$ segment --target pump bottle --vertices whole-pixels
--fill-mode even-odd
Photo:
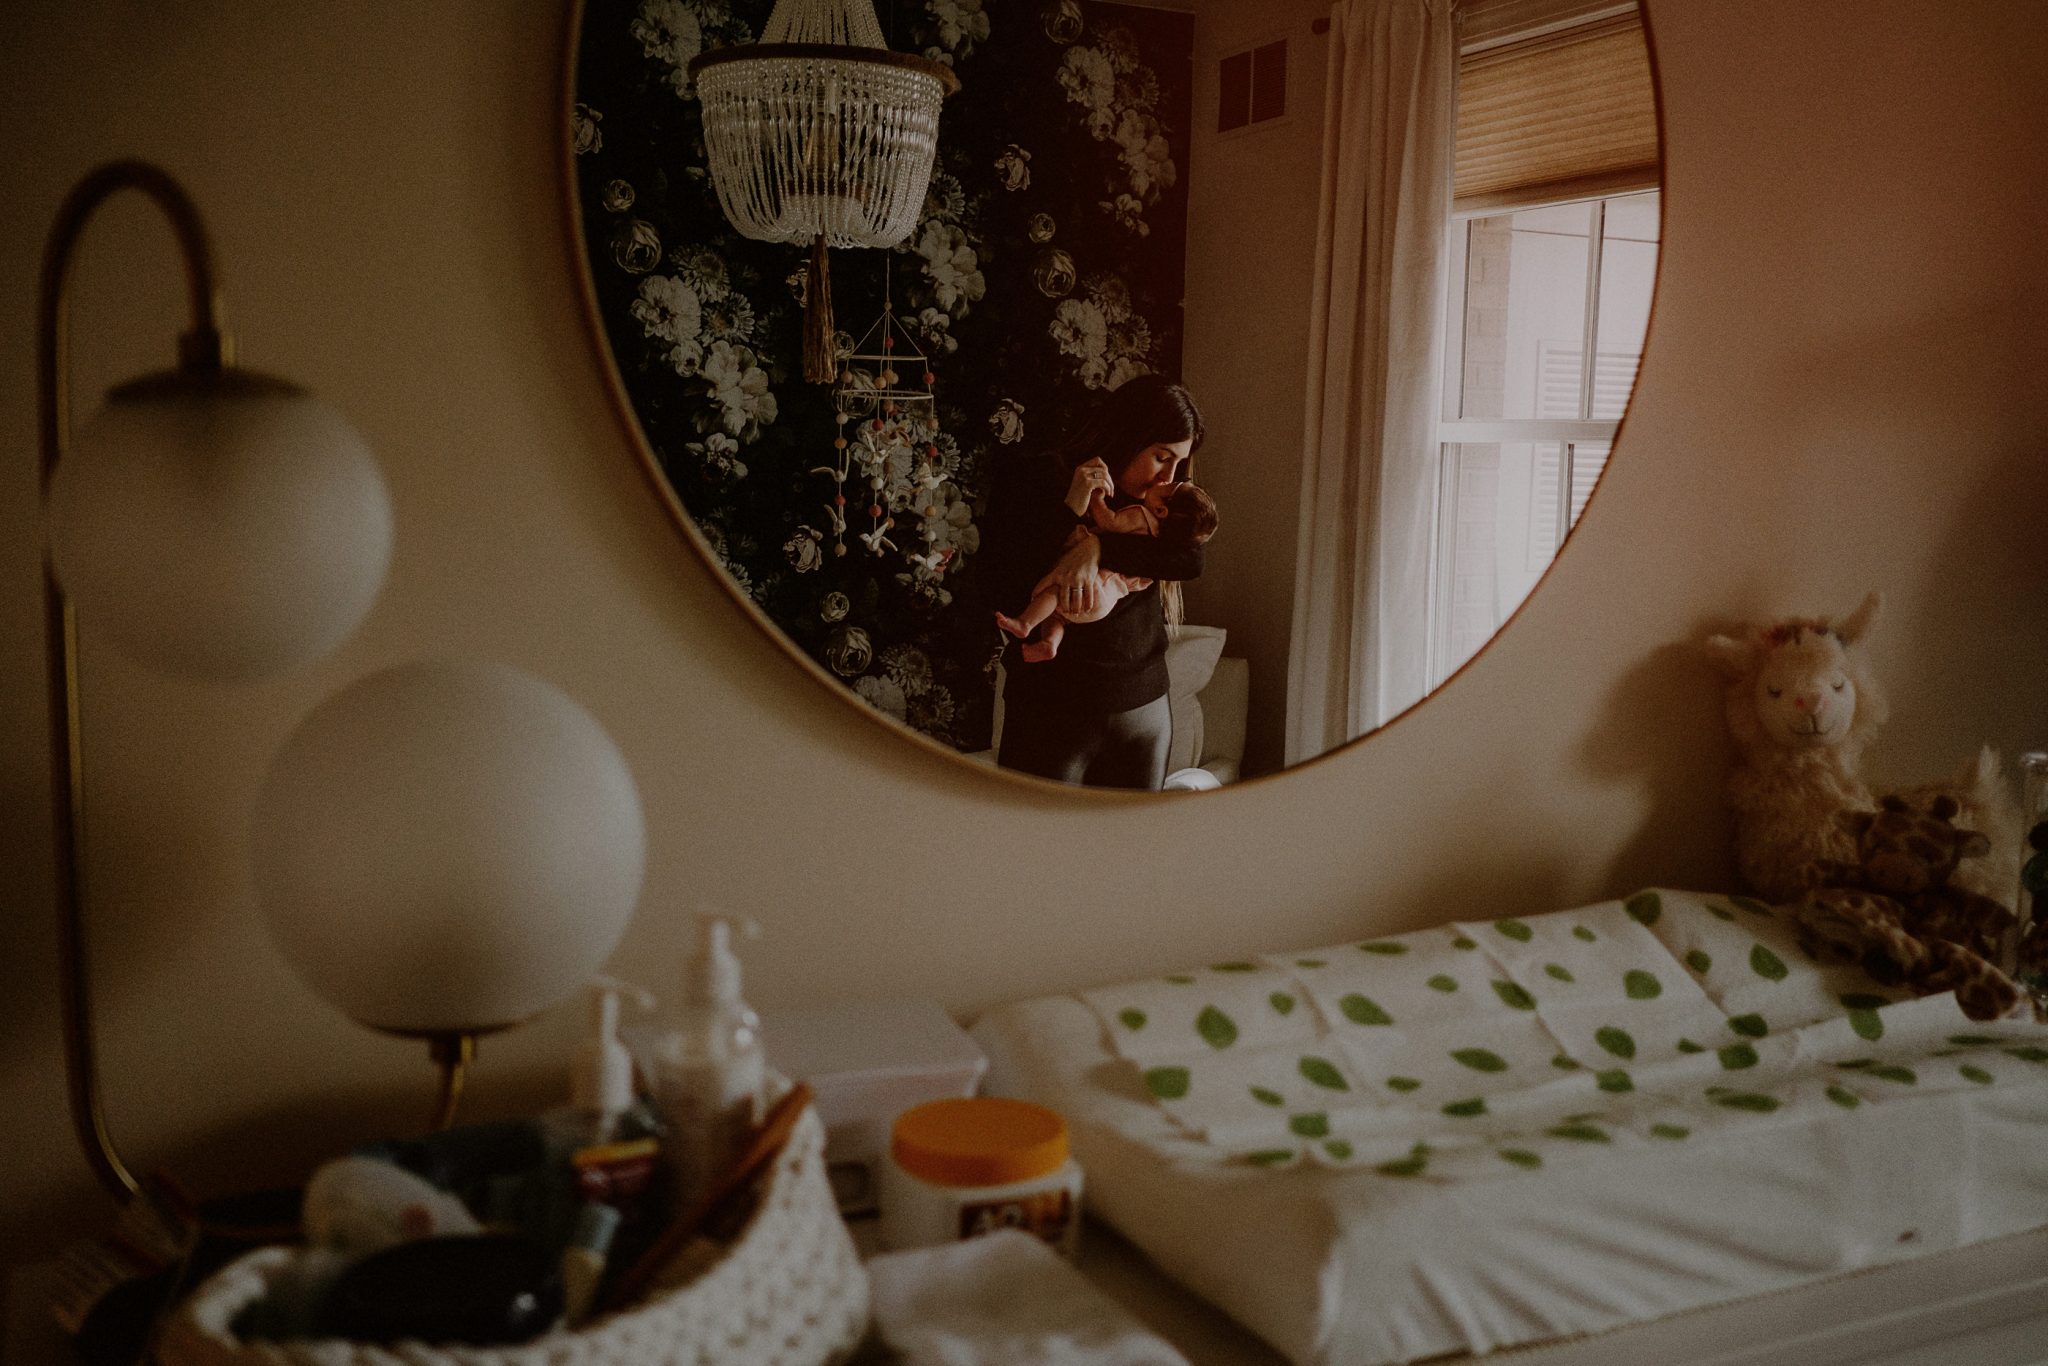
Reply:
[[[543,1120],[551,1146],[565,1152],[620,1141],[660,1136],[660,1121],[636,1096],[632,1058],[619,1037],[619,997],[629,993],[645,1005],[648,993],[623,982],[599,976],[590,984],[590,1030],[572,1064],[570,1105],[550,1112]]]
[[[741,998],[741,968],[732,948],[733,932],[759,933],[752,921],[705,913],[699,917],[699,947],[686,965],[679,1002],[668,1029],[661,1033],[654,1048],[654,1099],[668,1134],[665,1150],[674,1178],[672,1195],[677,1213],[691,1209],[737,1160],[762,1116],[765,1071],[758,1019]]]

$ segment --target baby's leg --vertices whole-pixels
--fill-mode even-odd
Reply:
[[[1054,617],[1045,623],[1038,639],[1026,642],[1021,648],[1022,658],[1027,662],[1042,662],[1056,657],[1064,634],[1065,623],[1062,618]]]
[[[1042,623],[1052,616],[1057,607],[1058,595],[1056,590],[1048,588],[1036,594],[1021,614],[1015,618],[997,611],[996,617],[999,628],[1011,636],[1021,639],[1027,636]]]

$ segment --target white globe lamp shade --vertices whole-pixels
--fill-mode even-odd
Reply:
[[[114,389],[106,406],[81,429],[51,475],[50,549],[58,579],[93,629],[105,629],[122,654],[166,673],[226,682],[260,678],[323,655],[348,635],[366,614],[381,586],[392,552],[392,513],[384,482],[365,442],[336,411],[283,381],[235,370],[216,375],[166,374]]]
[[[359,1023],[403,1035],[471,1034],[515,1024],[546,1009],[586,983],[616,947],[637,901],[644,871],[644,827],[637,791],[625,761],[603,728],[577,703],[544,680],[505,665],[420,661],[369,674],[311,712],[278,752],[255,801],[252,858],[257,893],[272,941],[306,985]]]

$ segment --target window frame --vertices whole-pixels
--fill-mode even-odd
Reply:
[[[1453,570],[1462,466],[1452,453],[1457,446],[1520,443],[1561,443],[1563,450],[1557,493],[1556,532],[1552,562],[1577,524],[1574,518],[1575,445],[1607,443],[1611,453],[1622,419],[1590,418],[1598,372],[1599,310],[1608,203],[1613,200],[1662,190],[1660,179],[1635,177],[1629,183],[1589,195],[1583,186],[1562,194],[1511,196],[1454,207],[1448,230],[1442,382],[1434,445],[1437,466],[1436,501],[1428,579],[1429,610],[1425,664],[1429,689],[1439,687],[1465,660],[1453,660]],[[1580,418],[1467,419],[1461,414],[1465,367],[1470,222],[1475,219],[1572,204],[1593,205],[1588,242],[1586,293],[1581,331]]]

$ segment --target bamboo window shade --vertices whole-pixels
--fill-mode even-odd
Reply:
[[[1498,208],[1653,188],[1659,181],[1659,148],[1653,87],[1647,45],[1639,17],[1625,15],[1470,54],[1460,58],[1453,201],[1459,210]]]

